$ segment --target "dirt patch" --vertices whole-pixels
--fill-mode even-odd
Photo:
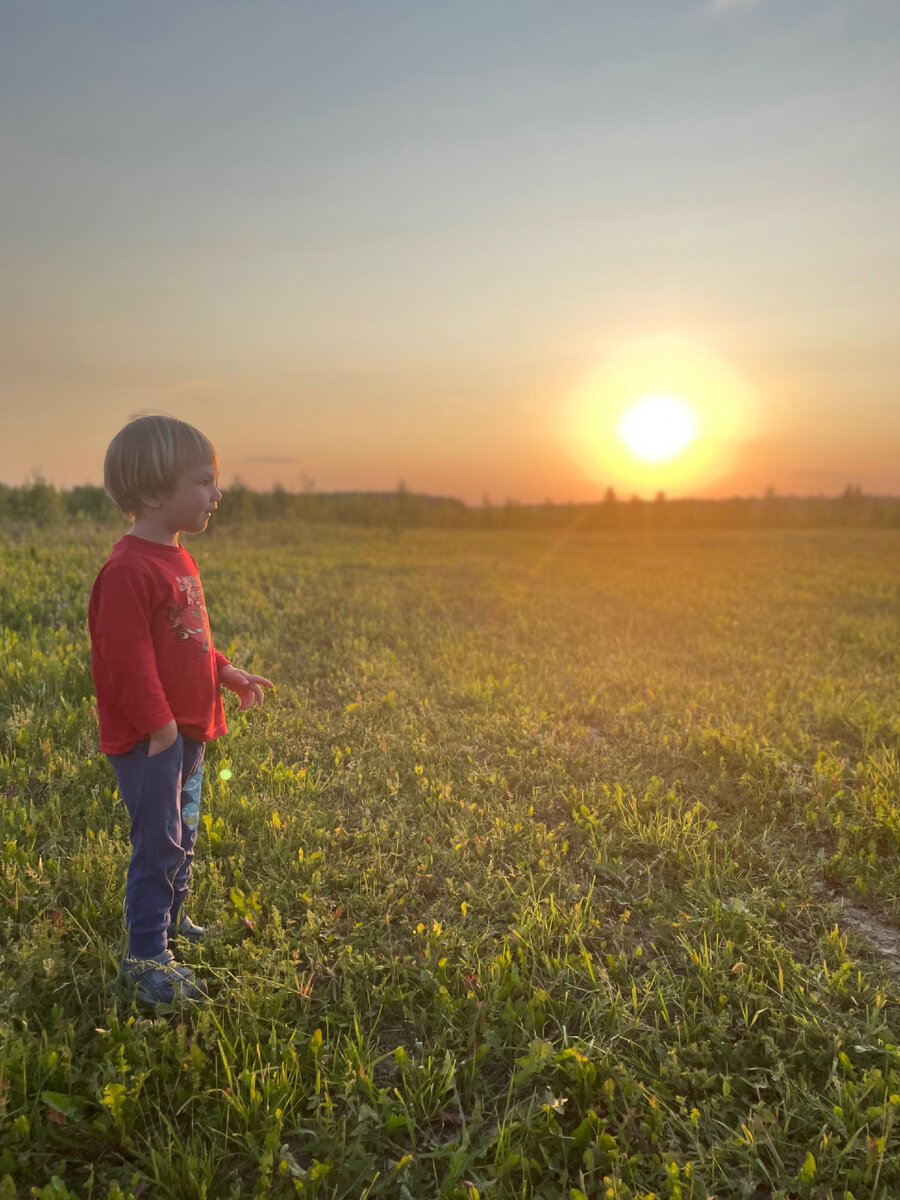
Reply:
[[[884,921],[872,913],[854,905],[842,894],[821,888],[822,895],[837,908],[841,923],[865,940],[885,961],[886,967],[893,973],[900,975],[900,929]]]

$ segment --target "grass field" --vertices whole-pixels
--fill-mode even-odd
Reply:
[[[86,629],[87,594],[116,531],[74,526],[0,542],[0,1197],[196,1200],[235,1197],[586,1198],[896,1197],[900,1190],[900,974],[891,932],[900,912],[900,533],[865,531],[573,535],[370,531],[269,523],[190,539],[203,573],[216,644],[238,663],[278,681],[264,711],[230,715],[231,734],[210,748],[191,914],[218,930],[210,945],[187,956],[209,981],[210,1004],[155,1016],[136,1008],[117,982],[128,830],[109,766],[97,750]]]

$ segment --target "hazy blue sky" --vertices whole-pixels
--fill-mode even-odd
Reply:
[[[0,410],[0,479],[17,483],[36,467],[62,485],[98,479],[107,440],[133,411],[168,411],[201,425],[219,449],[223,479],[299,487],[305,474],[321,489],[409,486],[469,498],[586,498],[630,483],[598,384],[596,464],[586,460],[571,398],[627,344],[672,335],[712,356],[743,385],[743,417],[703,478],[641,475],[639,490],[832,492],[851,482],[900,494],[900,6],[897,0],[643,0],[317,3],[282,0],[139,2],[0,0]]]

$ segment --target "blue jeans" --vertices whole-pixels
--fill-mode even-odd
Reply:
[[[158,755],[148,756],[149,738],[137,743],[128,754],[107,755],[117,777],[119,791],[130,817],[132,853],[126,881],[125,916],[129,931],[129,956],[139,958],[156,956],[167,948],[167,928],[179,912],[187,893],[198,828],[205,744],[184,737],[179,732],[173,745]]]

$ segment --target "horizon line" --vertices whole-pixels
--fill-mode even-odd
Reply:
[[[348,488],[324,491],[292,488],[276,480],[268,489],[253,488],[237,478],[221,489],[226,496],[228,491],[241,490],[257,495],[285,494],[293,496],[330,498],[349,497],[396,498],[402,496],[409,500],[417,499],[461,505],[467,509],[516,507],[537,509],[551,507],[589,507],[607,504],[657,503],[678,504],[691,503],[710,504],[771,501],[808,503],[818,501],[837,502],[841,500],[895,502],[900,500],[900,494],[863,491],[861,485],[848,483],[840,493],[781,493],[770,484],[761,495],[737,493],[719,496],[668,496],[662,488],[652,496],[620,493],[613,487],[604,488],[604,494],[594,499],[577,500],[548,497],[539,501],[509,497],[495,503],[485,491],[481,502],[472,502],[450,494],[411,491],[402,480],[394,489]],[[27,482],[12,485],[0,479],[0,488],[17,492],[38,486],[48,487],[62,495],[85,487],[106,493],[102,484],[87,483],[59,486],[37,473]]]

